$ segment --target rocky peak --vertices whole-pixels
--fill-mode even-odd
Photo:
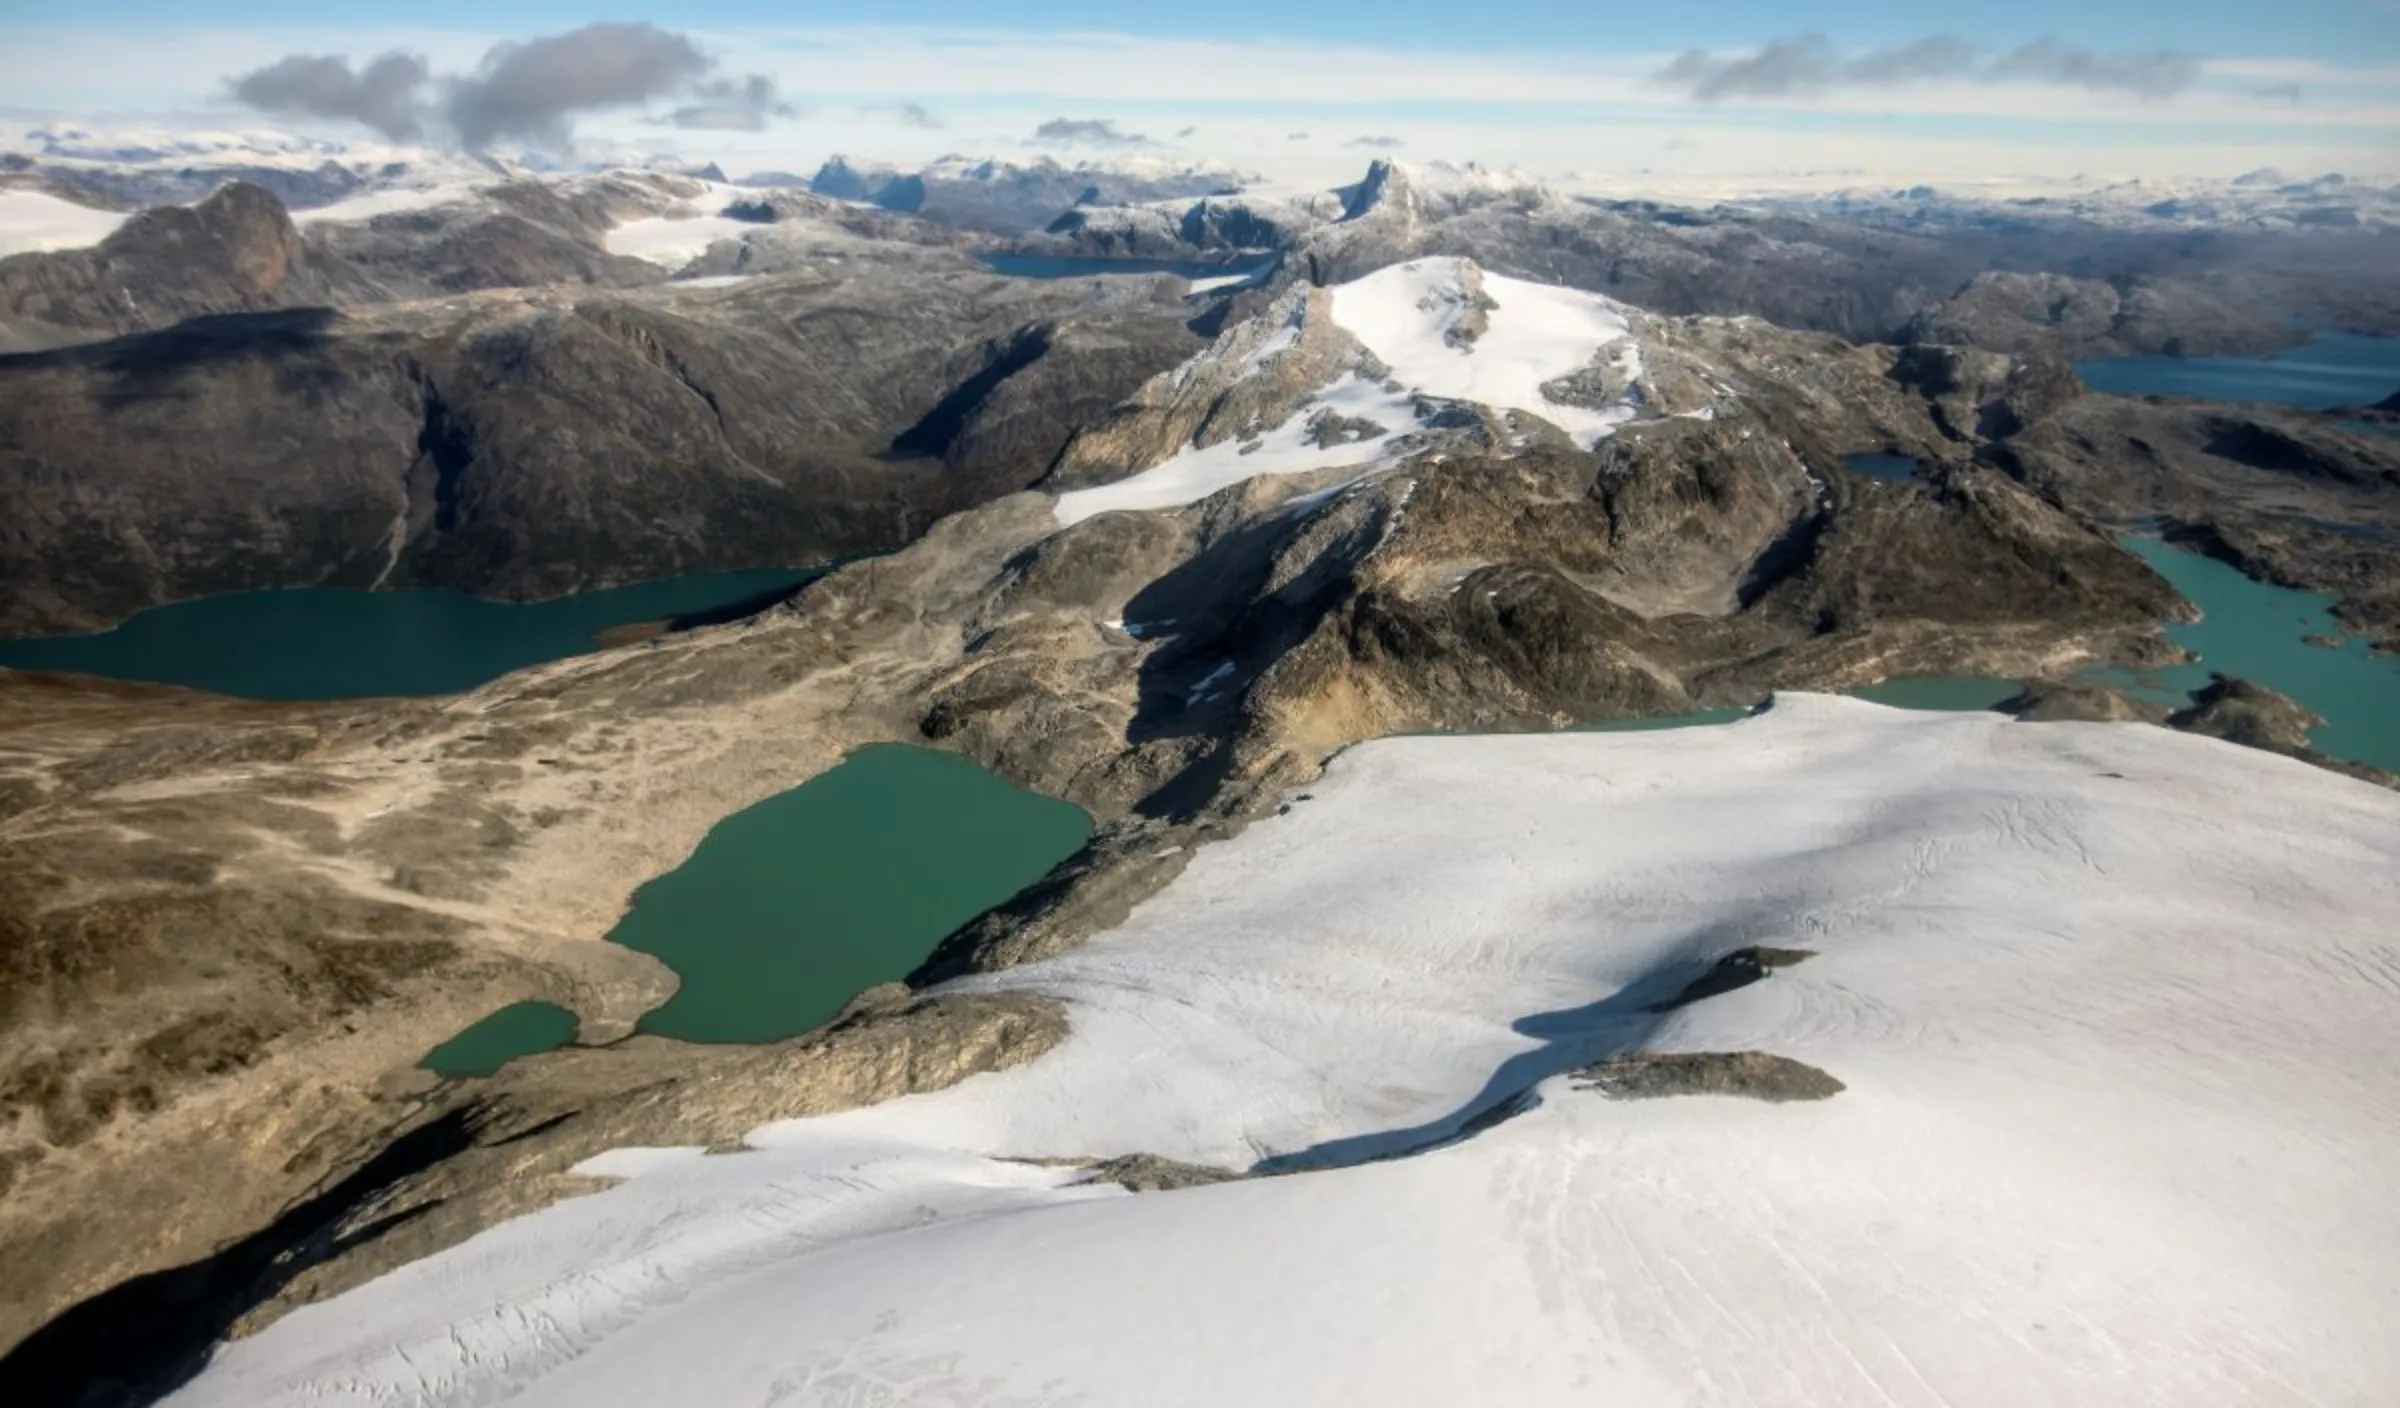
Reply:
[[[273,299],[302,253],[299,234],[280,201],[263,188],[239,181],[228,183],[195,206],[160,206],[138,213],[99,246],[104,259],[176,269],[192,280],[218,280],[237,297],[259,303]]]
[[[1355,220],[1396,203],[1404,209],[1409,203],[1411,184],[1403,168],[1392,160],[1379,158],[1373,161],[1360,182],[1342,191],[1344,220]]]
[[[867,177],[844,156],[836,154],[826,160],[809,181],[809,189],[816,194],[840,200],[863,200],[868,198],[872,189]]]
[[[157,206],[141,212],[93,248],[14,256],[0,262],[0,344],[51,345],[164,327],[194,316],[331,303],[367,294],[355,273],[335,258],[312,259],[283,205],[270,191],[245,182],[230,182],[193,206]]]

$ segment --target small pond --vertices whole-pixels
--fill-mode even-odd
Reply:
[[[511,1060],[566,1044],[575,1034],[577,1019],[572,1012],[551,1003],[534,1001],[509,1005],[480,1020],[428,1053],[419,1064],[441,1076],[458,1078],[490,1076]]]
[[[303,700],[447,694],[469,690],[518,669],[598,649],[603,633],[650,622],[697,624],[736,617],[787,595],[823,569],[778,569],[685,576],[532,603],[497,602],[446,591],[281,590],[228,594],[157,607],[97,634],[0,641],[0,667],[77,672],[132,681],[177,685],[245,698]]]
[[[1921,478],[1921,466],[1914,457],[1885,453],[1861,453],[1844,456],[1843,463],[1848,470],[1870,478],[1890,482],[1914,482]]]

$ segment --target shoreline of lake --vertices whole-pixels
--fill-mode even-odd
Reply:
[[[146,609],[101,632],[0,640],[0,667],[85,674],[114,680],[197,689],[236,698],[311,702],[384,697],[429,697],[466,692],[515,671],[769,608],[830,569],[814,566],[689,574],[528,601],[497,600],[439,588],[381,592],[354,588],[292,587],[198,597]]]

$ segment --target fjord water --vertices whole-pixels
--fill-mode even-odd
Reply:
[[[641,1030],[698,1042],[768,1042],[797,1034],[827,1021],[864,988],[904,978],[949,932],[1023,889],[1082,846],[1092,832],[1089,816],[1071,804],[1027,792],[954,755],[896,744],[862,748],[825,774],[719,822],[684,865],[642,887],[610,939],[661,959],[682,979],[675,996],[640,1019]]]
[[[2325,332],[2301,347],[2262,357],[2233,356],[2188,358],[2153,356],[2110,358],[2075,363],[2075,370],[2092,390],[2126,396],[2158,395],[2278,404],[2313,409],[2369,405],[2400,391],[2400,339]]]
[[[525,604],[486,600],[446,591],[278,590],[207,597],[144,611],[105,633],[0,642],[0,667],[77,672],[132,681],[185,686],[249,699],[314,700],[455,693],[474,688],[511,671],[596,649],[601,632],[640,622],[724,619],[798,588],[822,569],[774,569],[686,576]]]
[[[2255,581],[2226,563],[2146,537],[2127,537],[2120,543],[2143,558],[2203,614],[2197,623],[2168,625],[2169,638],[2199,657],[2196,662],[2137,674],[2120,669],[2093,670],[2087,677],[2178,708],[2216,672],[2252,681],[2290,696],[2328,721],[2312,735],[2315,746],[2327,755],[2400,771],[2400,657],[2375,655],[2358,639],[2346,636],[2330,612],[2332,597],[2277,587]],[[2307,637],[2336,641],[2339,645],[2309,644]]]
[[[476,1022],[429,1053],[419,1064],[445,1077],[479,1077],[494,1074],[510,1060],[562,1045],[572,1038],[577,1027],[574,1013],[550,1003],[534,1001],[509,1005]]]

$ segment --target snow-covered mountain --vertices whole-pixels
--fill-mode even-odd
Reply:
[[[1631,329],[1648,318],[1601,296],[1491,275],[1465,260],[1436,258],[1395,265],[1333,288],[1293,285],[1257,315],[1223,331],[1207,351],[1147,384],[1129,404],[1070,444],[1053,479],[1062,484],[1102,481],[1061,494],[1056,513],[1066,523],[1116,509],[1165,507],[1192,502],[1248,477],[1346,469],[1357,475],[1456,446],[1463,431],[1488,448],[1520,448],[1546,433],[1587,449],[1661,399],[1645,382],[1642,350]]]
[[[2250,750],[2136,725],[2032,724],[1788,695],[1749,721],[1664,734],[1392,739],[1353,748],[1286,811],[1207,851],[1112,933],[1065,957],[975,981],[1064,999],[1073,1033],[1032,1065],[860,1111],[757,1128],[735,1158],[691,1148],[620,1150],[583,1166],[622,1185],[518,1220],[226,1347],[177,1405],[820,1403],[1895,1405],[2374,1403],[2400,1376],[2387,1290],[2400,1217],[2383,1185],[2400,1148],[2400,796]]]
[[[455,189],[503,179],[576,175],[628,167],[677,173],[695,168],[683,160],[594,146],[564,158],[537,152],[473,154],[427,146],[316,138],[273,129],[140,126],[96,128],[74,123],[53,122],[0,128],[0,171],[35,177],[118,209],[195,202],[229,180],[261,185],[296,213],[393,192]]]

